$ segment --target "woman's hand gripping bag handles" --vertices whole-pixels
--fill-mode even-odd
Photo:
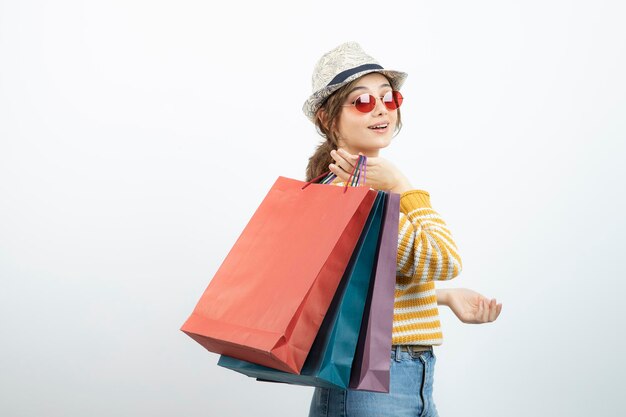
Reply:
[[[274,184],[242,232],[181,329],[209,351],[292,373],[300,372],[374,203],[377,193],[365,187],[332,187],[314,183],[279,177]]]

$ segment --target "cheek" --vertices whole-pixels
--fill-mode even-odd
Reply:
[[[353,132],[359,128],[359,120],[351,116],[353,115],[342,113],[338,119],[337,126],[337,130],[342,138],[349,137],[352,131]]]
[[[397,126],[398,118],[398,113],[397,111],[393,111],[392,115],[391,115],[394,126],[394,127]]]

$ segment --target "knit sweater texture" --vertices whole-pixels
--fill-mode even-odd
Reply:
[[[449,280],[459,275],[462,265],[457,247],[447,226],[439,214],[432,209],[428,192],[421,190],[411,190],[401,194],[400,206],[397,259],[392,344],[413,345],[442,345],[443,339],[435,289],[435,281]],[[337,179],[331,185],[345,186],[345,183]]]

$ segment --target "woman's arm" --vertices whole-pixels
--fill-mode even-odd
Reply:
[[[437,212],[433,210],[430,204],[430,196],[426,191],[418,190],[411,190],[401,194],[397,263],[398,284],[408,286],[438,280],[449,280],[459,275],[462,268],[462,263],[456,245],[446,224]]]

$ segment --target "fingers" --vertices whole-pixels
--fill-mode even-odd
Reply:
[[[478,307],[475,315],[477,323],[487,323],[495,321],[499,315],[502,308],[502,304],[497,304],[495,299],[488,300],[487,298],[481,297],[478,302]]]
[[[493,321],[492,317],[495,313],[495,301],[496,300],[492,299],[490,300],[486,300],[484,301],[486,306],[485,322],[489,322]]]
[[[354,157],[343,149],[336,150],[332,150],[330,154],[334,160],[337,167],[344,171],[348,173],[352,172],[357,161],[359,157]]]
[[[484,303],[484,312],[483,321],[484,323],[491,322],[495,321],[499,315],[502,308],[502,304],[497,304],[496,299],[489,300],[485,299],[480,302]]]
[[[479,298],[478,303],[478,309],[476,315],[477,319],[479,320],[483,317],[484,311],[483,299],[481,298]]]
[[[480,302],[481,303],[481,307],[480,309],[482,313],[479,317],[480,317],[481,322],[485,323],[488,322],[490,310],[490,306],[487,300],[483,298],[482,298]]]
[[[334,174],[339,178],[345,182],[345,181],[349,181],[350,177],[350,174],[345,171],[334,164],[330,164],[329,167],[330,171]]]
[[[353,164],[357,162],[358,159],[360,154],[359,152],[359,155],[355,155],[351,154],[345,150],[341,148],[338,148],[337,152],[344,158],[347,160],[350,160]]]
[[[344,181],[348,181],[350,177],[354,170],[355,165],[358,160],[358,156],[352,155],[346,151],[342,149],[332,150],[330,154],[334,160],[334,164],[329,164],[329,169],[336,175]]]

